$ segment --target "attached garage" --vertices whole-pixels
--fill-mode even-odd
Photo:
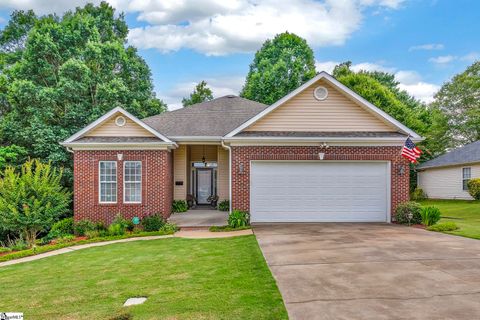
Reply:
[[[390,221],[390,163],[386,161],[252,161],[250,171],[250,209],[252,222],[383,222]]]

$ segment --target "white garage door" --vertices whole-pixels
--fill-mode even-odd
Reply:
[[[252,222],[339,222],[344,221],[367,222],[386,222],[388,218],[390,172],[388,172],[389,167],[387,162],[287,162],[279,161],[275,162],[253,161],[251,167],[250,209]]]

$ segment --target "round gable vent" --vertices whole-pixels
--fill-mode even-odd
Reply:
[[[314,96],[316,99],[321,101],[326,99],[328,96],[328,92],[327,88],[323,87],[324,86],[320,86],[316,88],[315,88],[314,92]]]
[[[126,121],[125,117],[121,116],[118,116],[117,118],[116,116],[115,123],[118,127],[119,125],[120,127],[125,125]]]

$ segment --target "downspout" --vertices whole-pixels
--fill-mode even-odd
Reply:
[[[230,146],[225,145],[223,138],[221,141],[221,146],[229,151],[229,211],[231,214],[232,210],[232,151]]]

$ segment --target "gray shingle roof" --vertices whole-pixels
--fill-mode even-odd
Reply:
[[[457,165],[471,163],[480,162],[480,140],[464,146],[451,151],[445,154],[421,164],[416,168],[423,169],[437,167],[447,166],[452,165]]]
[[[139,143],[158,142],[162,142],[164,141],[156,137],[115,137],[107,136],[109,137],[101,136],[92,136],[90,137],[83,137],[76,140],[75,139],[75,143],[131,143]]]
[[[223,136],[230,132],[269,106],[254,101],[231,95],[229,95],[191,106],[149,117],[142,120],[148,125],[168,137],[191,136]]]
[[[237,137],[342,137],[349,137],[370,138],[368,137],[377,138],[405,138],[408,136],[402,133],[394,132],[299,132],[277,131],[245,131],[240,133],[234,136]]]

